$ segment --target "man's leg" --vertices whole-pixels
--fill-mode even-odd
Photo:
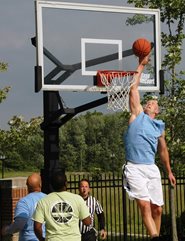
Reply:
[[[154,220],[158,233],[159,234],[160,234],[161,222],[162,211],[162,207],[158,206],[154,204],[151,204],[151,208],[152,216]]]
[[[159,236],[159,232],[157,227],[156,226],[155,220],[154,220],[151,208],[151,205],[149,201],[139,200],[137,198],[137,203],[140,210],[141,211],[142,219],[147,230],[149,234],[153,239],[153,237],[157,237]]]

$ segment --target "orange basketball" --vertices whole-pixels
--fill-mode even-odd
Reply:
[[[151,41],[150,43],[147,39],[141,38],[139,39],[137,39],[133,44],[132,49],[135,55],[139,57],[144,57],[148,55],[150,53],[151,49]]]

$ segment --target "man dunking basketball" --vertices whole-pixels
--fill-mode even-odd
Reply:
[[[161,179],[160,173],[158,168],[155,164],[155,155],[158,150],[158,152],[161,160],[168,174],[168,177],[172,186],[176,186],[176,180],[171,170],[168,151],[165,139],[164,128],[165,126],[163,121],[154,119],[159,112],[158,103],[156,99],[149,100],[144,107],[141,106],[140,101],[140,96],[138,88],[142,72],[145,66],[149,61],[149,56],[139,58],[139,64],[137,68],[137,73],[135,76],[135,82],[130,91],[129,98],[129,103],[131,115],[129,121],[128,131],[125,134],[125,145],[126,159],[127,163],[124,167],[125,186],[130,198],[135,199],[140,210],[144,224],[152,240],[160,240],[159,237],[161,222],[163,199]]]

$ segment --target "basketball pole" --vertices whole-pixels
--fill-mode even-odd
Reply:
[[[53,172],[57,171],[59,168],[59,128],[56,121],[54,121],[48,126],[44,130],[44,167],[41,171],[42,185],[42,191],[47,194],[51,192],[50,183],[50,178]],[[43,98],[44,120],[48,121],[47,120],[52,114],[54,112],[58,110],[58,103],[57,98],[55,92],[48,91],[44,91],[43,94]]]
[[[51,176],[55,171],[63,169],[65,168],[59,165],[60,154],[59,139],[59,128],[74,117],[75,115],[79,113],[101,105],[107,103],[107,97],[102,98],[85,104],[77,107],[66,110],[60,107],[58,100],[58,93],[55,91],[44,91],[43,94],[44,119],[44,121],[41,125],[41,128],[44,132],[44,167],[41,171],[42,185],[42,191],[47,194],[51,192],[50,179]],[[56,117],[54,120],[55,113],[57,113]]]

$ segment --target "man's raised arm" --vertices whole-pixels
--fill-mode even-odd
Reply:
[[[140,94],[138,88],[140,83],[141,75],[144,69],[146,64],[148,64],[149,60],[149,55],[145,57],[139,59],[139,64],[136,70],[137,72],[134,76],[134,80],[135,80],[133,85],[132,86],[130,90],[129,97],[129,104],[131,115],[129,122],[130,124],[143,110],[143,109],[140,103]]]

